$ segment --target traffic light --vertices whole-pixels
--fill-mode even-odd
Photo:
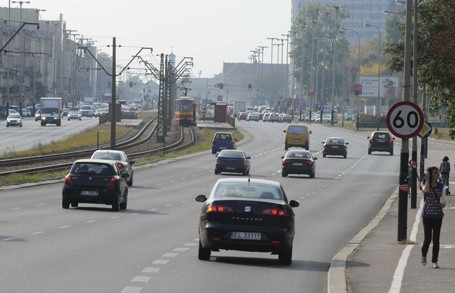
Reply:
[[[252,89],[252,84],[250,84],[252,83],[248,84],[248,90],[251,91]]]
[[[360,84],[356,84],[355,87],[354,94],[358,96],[361,95],[362,95],[362,85]]]

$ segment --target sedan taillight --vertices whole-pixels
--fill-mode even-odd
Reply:
[[[65,177],[64,184],[65,185],[70,185],[72,186],[73,184],[72,179],[70,175],[68,175]]]
[[[265,215],[280,216],[285,216],[286,214],[285,210],[282,208],[271,208],[269,209],[264,209],[262,213]]]
[[[115,186],[119,180],[117,177],[111,177],[110,181],[109,182],[107,187],[109,188],[107,189],[114,190],[115,188]]]
[[[211,213],[216,212],[220,213],[233,212],[233,209],[229,207],[225,206],[217,205],[209,205],[207,208],[207,213]]]

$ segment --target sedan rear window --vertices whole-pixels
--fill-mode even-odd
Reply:
[[[388,133],[375,133],[374,138],[379,139],[389,139],[389,137],[390,137]]]
[[[113,175],[117,175],[115,171],[111,165],[107,164],[93,163],[88,163],[85,162],[81,163],[76,163],[72,166],[70,174],[85,175],[106,175],[108,176]]]
[[[272,199],[281,200],[283,199],[283,195],[280,188],[271,185],[250,183],[246,182],[228,182],[219,184],[215,192],[215,198],[232,197],[236,197],[256,199]]]

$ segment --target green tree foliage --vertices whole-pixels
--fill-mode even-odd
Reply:
[[[327,99],[330,95],[332,81],[333,63],[333,44],[335,39],[336,49],[336,69],[335,82],[336,96],[340,96],[339,90],[342,86],[345,63],[349,56],[349,47],[348,42],[344,34],[340,32],[339,22],[343,19],[347,17],[347,9],[340,8],[337,19],[336,18],[335,8],[328,5],[316,4],[308,4],[303,6],[298,16],[292,24],[291,37],[292,46],[290,55],[294,63],[294,77],[298,87],[304,96],[307,96],[310,90],[315,88],[316,83],[319,83],[318,87],[323,90],[319,94],[319,98]],[[318,73],[318,82],[316,82],[316,70]],[[324,86],[322,89],[322,77]]]
[[[455,137],[455,54],[453,53],[455,49],[455,1],[451,0],[433,0],[431,1],[419,1],[418,10],[418,54],[417,58],[418,66],[418,85],[427,87],[427,95],[429,98],[431,107],[429,110],[433,113],[439,113],[442,108],[446,108],[448,112],[450,132],[451,138]],[[389,58],[387,63],[390,69],[397,72],[402,72],[404,61],[404,33],[401,39],[397,44],[389,44],[386,49]]]

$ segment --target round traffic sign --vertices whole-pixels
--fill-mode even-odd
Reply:
[[[400,138],[405,139],[413,137],[418,134],[422,127],[424,122],[424,115],[419,106],[411,102],[407,101],[402,101],[393,105],[390,109],[387,114],[387,125],[389,130],[396,136]]]

